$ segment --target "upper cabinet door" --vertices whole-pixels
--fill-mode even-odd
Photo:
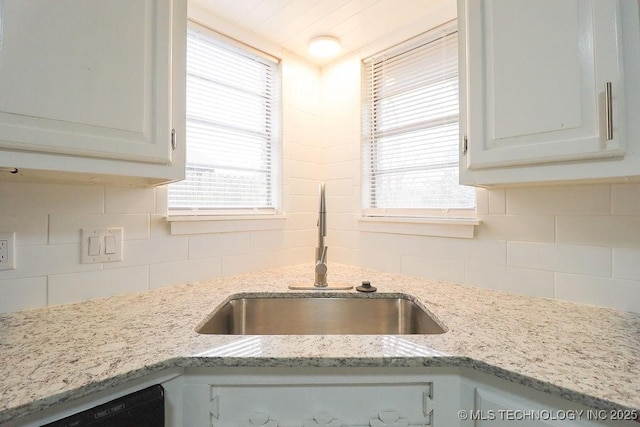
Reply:
[[[0,149],[18,152],[52,153],[102,159],[130,160],[151,164],[169,164],[171,160],[171,96],[172,0],[3,0],[0,4]]]
[[[461,165],[471,170],[562,162],[584,159],[625,156],[624,94],[622,88],[622,54],[620,49],[619,6],[618,1],[580,0],[459,0],[464,35],[461,64],[466,63],[466,74],[461,84],[463,116],[467,121],[461,123],[461,136],[466,139]]]

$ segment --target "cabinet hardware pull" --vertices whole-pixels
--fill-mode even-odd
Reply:
[[[176,136],[176,132],[174,127],[171,131],[171,146],[173,151],[175,151],[177,147]]]
[[[606,140],[609,141],[613,140],[613,117],[612,94],[612,82],[607,82],[605,86],[605,103],[606,125]]]
[[[467,135],[464,135],[463,140],[463,156],[467,154],[468,146],[468,142]]]

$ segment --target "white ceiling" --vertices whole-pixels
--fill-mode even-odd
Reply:
[[[330,35],[338,37],[343,45],[340,56],[359,50],[370,50],[370,54],[399,42],[434,27],[455,17],[455,0],[193,0],[201,7],[236,26],[249,31],[275,45],[282,47],[311,62],[321,66],[336,59],[321,60],[311,56],[306,49],[310,38],[320,35]]]

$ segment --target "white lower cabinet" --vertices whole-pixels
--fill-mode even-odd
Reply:
[[[638,411],[610,410],[601,410],[587,407],[547,393],[542,392],[486,374],[482,374],[467,370],[460,379],[461,407],[459,415],[461,422],[460,426],[469,427],[517,426],[530,427],[560,426],[567,427],[608,426],[631,427],[638,425],[632,420]]]
[[[638,427],[633,420],[639,411],[594,409],[523,385],[465,368],[288,368],[209,368],[203,367],[163,371],[77,399],[66,401],[46,410],[4,423],[3,427],[38,427],[159,383],[165,390],[165,427],[342,427],[350,426],[373,427],[483,427],[506,426],[543,427]]]
[[[175,398],[168,397],[168,426],[185,426],[194,427],[259,426],[272,427],[295,426],[314,427],[369,426],[373,427],[404,426],[459,425],[458,414],[460,390],[458,377],[448,372],[437,370],[424,374],[425,370],[411,369],[396,370],[356,368],[332,369],[272,369],[256,370],[239,368],[219,371],[203,369],[189,372],[174,383],[180,381],[183,388],[182,401],[182,410],[172,410],[181,406]]]
[[[377,427],[457,426],[461,427],[522,426],[563,426],[588,427],[603,426],[634,427],[633,412],[597,410],[490,375],[467,369],[441,368],[199,368],[188,370],[180,377],[163,384],[167,393],[166,409],[167,427],[220,427],[243,426],[285,427],[352,426]]]

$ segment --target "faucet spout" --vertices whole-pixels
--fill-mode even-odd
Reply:
[[[326,205],[325,184],[321,181],[319,188],[319,197],[318,228],[318,246],[316,247],[315,270],[315,279],[314,286],[319,287],[327,287],[327,279],[326,275],[327,271],[327,247],[324,242],[327,232]]]
[[[327,218],[325,188],[324,182],[321,182],[319,188],[319,205],[317,225],[318,229],[318,244],[315,251],[315,263],[314,268],[315,278],[313,286],[305,284],[297,284],[289,285],[289,289],[302,290],[348,290],[354,287],[349,284],[332,284],[330,287],[327,282],[327,256],[328,248],[325,243],[325,238],[327,235]]]

